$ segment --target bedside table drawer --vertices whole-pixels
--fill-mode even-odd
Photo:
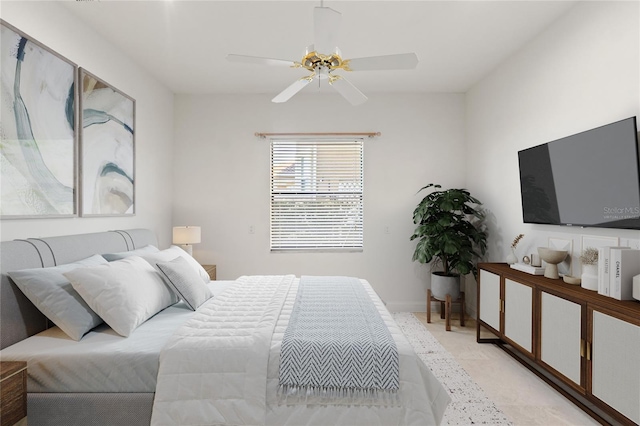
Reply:
[[[0,362],[0,424],[9,426],[17,424],[23,425],[26,424],[27,408],[27,388],[26,390],[27,377],[26,362]]]

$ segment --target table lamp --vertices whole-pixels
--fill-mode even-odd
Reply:
[[[173,228],[173,244],[179,245],[190,255],[192,255],[192,245],[196,244],[201,242],[201,227],[197,226],[177,226]]]

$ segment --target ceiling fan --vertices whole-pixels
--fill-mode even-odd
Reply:
[[[259,64],[273,66],[286,66],[296,68],[304,68],[312,73],[296,81],[272,99],[272,102],[279,103],[285,102],[313,81],[317,80],[319,84],[324,80],[353,105],[359,105],[368,100],[366,96],[343,76],[333,72],[340,70],[349,72],[357,71],[412,69],[417,66],[418,60],[416,53],[410,53],[347,59],[342,59],[340,50],[336,47],[335,37],[339,30],[342,18],[341,13],[330,8],[323,7],[322,2],[320,7],[314,7],[314,38],[315,43],[307,48],[305,54],[300,62],[287,60],[232,54],[227,55],[227,59],[232,62]]]

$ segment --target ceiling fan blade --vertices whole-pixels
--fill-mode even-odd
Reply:
[[[415,69],[419,61],[415,53],[406,53],[404,54],[399,54],[369,57],[357,58],[346,60],[347,64],[344,69],[350,71],[386,70],[407,69]]]
[[[335,53],[336,47],[335,41],[341,25],[341,13],[330,8],[326,7],[314,7],[314,46],[317,53],[328,55]]]
[[[333,79],[330,82],[331,86],[335,88],[338,92],[354,106],[359,105],[365,102],[368,98],[358,89],[351,83],[343,77],[339,75],[335,75]]]
[[[296,81],[285,89],[275,97],[272,100],[272,102],[277,103],[282,103],[287,101],[297,93],[305,87],[315,78],[315,74],[310,75],[312,76],[305,77]]]
[[[232,54],[228,54],[226,58],[229,62],[246,63],[264,65],[277,66],[281,66],[294,67],[300,65],[296,61],[268,58],[251,56]]]

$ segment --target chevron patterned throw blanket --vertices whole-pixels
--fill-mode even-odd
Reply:
[[[399,359],[396,345],[388,329],[359,279],[347,277],[317,277],[303,276],[300,280],[296,299],[290,319],[282,341],[279,377],[279,390],[280,400],[285,403],[310,403],[396,405],[399,382]]]

